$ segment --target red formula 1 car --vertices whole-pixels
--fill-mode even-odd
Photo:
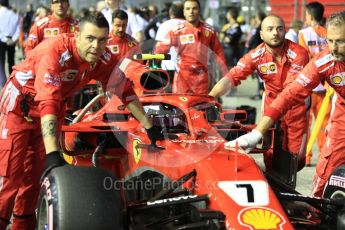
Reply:
[[[339,187],[328,186],[328,198],[319,199],[302,196],[293,189],[296,181],[296,159],[280,148],[281,136],[278,130],[271,130],[260,147],[252,152],[261,153],[273,147],[274,152],[272,172],[264,173],[250,155],[224,149],[224,143],[250,131],[254,126],[245,126],[240,123],[246,119],[246,112],[239,110],[222,110],[221,105],[210,97],[205,95],[177,95],[163,93],[169,82],[168,74],[161,69],[143,65],[126,59],[120,67],[127,77],[133,80],[147,115],[155,126],[161,126],[166,139],[151,145],[144,128],[125,108],[116,97],[112,97],[97,111],[91,110],[103,96],[96,96],[78,115],[70,125],[63,127],[61,143],[66,159],[70,165],[53,169],[43,180],[38,209],[38,229],[196,229],[344,229],[345,224],[344,209],[344,194]],[[338,178],[343,178],[344,168],[335,175]],[[152,56],[153,60],[160,56]]]

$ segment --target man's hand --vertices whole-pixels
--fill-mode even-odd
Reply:
[[[59,151],[54,151],[52,152],[47,154],[46,156],[45,167],[45,171],[49,170],[49,171],[53,168],[62,166],[67,164],[63,158],[61,156]]]
[[[229,78],[227,77],[223,77],[222,79],[217,82],[215,86],[214,86],[209,94],[209,96],[211,96],[215,98],[218,98],[226,93],[232,88],[232,84]]]
[[[224,145],[225,149],[231,150],[235,150],[236,146],[236,142],[238,143],[238,147],[244,151],[245,153],[249,153],[252,149],[254,149],[257,144],[261,141],[262,137],[263,136],[261,132],[254,129],[251,132],[241,136],[236,139],[232,141],[226,142]]]
[[[152,128],[146,129],[146,131],[148,136],[151,142],[152,143],[150,144],[155,146],[157,144],[155,144],[157,140],[164,140],[164,136],[163,136],[161,127],[155,126],[150,127]]]

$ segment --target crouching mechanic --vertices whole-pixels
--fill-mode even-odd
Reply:
[[[266,112],[267,108],[284,88],[297,77],[297,73],[308,63],[309,57],[307,51],[302,47],[297,44],[285,39],[285,29],[284,22],[278,16],[270,15],[265,18],[262,22],[260,33],[261,38],[264,42],[240,59],[236,66],[231,69],[214,87],[209,94],[214,97],[218,97],[226,93],[232,87],[238,85],[256,70],[261,79],[265,82],[265,94],[263,107],[263,111]],[[289,113],[287,113],[281,123],[282,130],[285,133],[283,147],[288,151],[298,156],[302,165],[300,167],[304,165],[305,152],[307,132],[307,122],[306,105],[302,100],[300,103],[296,103]],[[265,153],[265,159],[266,167],[271,168],[271,161],[272,151]]]
[[[35,209],[40,187],[39,180],[45,167],[60,166],[65,163],[59,152],[58,138],[61,122],[64,116],[65,99],[71,96],[92,79],[99,80],[105,89],[107,83],[107,89],[116,94],[133,114],[143,125],[148,131],[149,138],[153,144],[157,139],[162,139],[162,135],[157,128],[153,128],[150,122],[146,117],[143,108],[134,92],[131,82],[122,75],[111,75],[117,60],[106,47],[109,31],[108,21],[99,13],[83,18],[80,24],[80,30],[74,34],[63,34],[43,42],[30,52],[24,61],[15,67],[13,72],[3,90],[0,107],[1,111],[0,118],[0,230],[5,230],[13,212],[14,217],[12,229],[35,229]]]
[[[328,44],[327,48],[315,56],[301,72],[296,80],[284,89],[279,95],[265,111],[265,115],[253,131],[225,144],[225,148],[232,149],[238,143],[240,148],[250,151],[261,139],[263,134],[284,114],[296,103],[300,103],[311,94],[313,89],[324,79],[336,92],[332,99],[332,106],[330,118],[326,130],[326,141],[321,151],[317,165],[312,190],[312,195],[320,197],[323,193],[323,190],[330,175],[335,168],[345,163],[345,105],[345,11],[341,12],[330,16],[327,23],[327,40]]]

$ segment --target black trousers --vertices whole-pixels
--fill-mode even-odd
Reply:
[[[7,55],[8,71],[9,75],[10,75],[12,71],[12,67],[14,66],[15,62],[15,44],[8,46],[7,44],[0,41],[0,83],[3,86],[7,79],[5,73],[5,67],[6,53]],[[1,73],[2,70],[3,73]],[[3,75],[5,76],[2,76]]]

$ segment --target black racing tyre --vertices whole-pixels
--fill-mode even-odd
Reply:
[[[123,206],[121,202],[120,191],[111,186],[115,181],[114,176],[106,170],[97,168],[64,166],[62,167],[54,168],[44,179],[42,183],[38,204],[37,221],[37,230],[47,229],[60,230],[91,230],[100,229],[104,230],[111,229],[123,229]]]
[[[337,211],[336,229],[345,229],[345,165],[341,165],[333,171],[330,177],[327,182],[323,195],[324,198],[327,198],[336,199],[344,203],[344,207]]]
[[[344,164],[335,169],[330,176],[325,187],[325,189],[323,195],[324,198],[335,198],[335,196],[339,196],[343,195],[345,198],[345,164]]]

